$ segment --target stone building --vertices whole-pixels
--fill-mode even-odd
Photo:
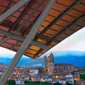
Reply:
[[[52,75],[54,70],[54,58],[52,52],[49,57],[48,55],[48,61],[46,55],[44,58],[44,70],[46,75]]]
[[[71,64],[61,63],[54,63],[54,57],[52,53],[51,53],[49,57],[48,55],[48,60],[46,56],[44,56],[44,70],[45,74],[50,76],[54,74],[54,73],[63,72],[70,72],[70,73],[74,71],[75,70],[75,66]]]
[[[55,80],[60,81],[62,79],[66,79],[66,75],[72,74],[71,75],[74,77],[70,79],[71,81],[71,79],[74,80],[73,82],[78,84],[80,85],[84,85],[84,84],[84,80],[83,82],[80,82],[80,73],[79,72],[75,70],[75,66],[71,64],[67,63],[54,63],[54,57],[52,53],[51,53],[49,57],[48,55],[48,60],[46,56],[44,56],[44,71],[45,75],[52,76],[52,79]],[[83,84],[81,84],[79,83],[83,83]]]

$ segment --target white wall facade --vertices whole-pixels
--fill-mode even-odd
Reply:
[[[32,69],[34,70],[30,70],[30,76],[38,74],[38,69]]]
[[[67,75],[65,76],[66,78],[66,82],[72,83],[73,84],[74,83],[74,79],[72,74]]]

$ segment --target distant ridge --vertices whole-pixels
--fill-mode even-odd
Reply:
[[[59,51],[55,52],[57,51],[52,51],[53,55],[54,55],[54,59],[55,63],[69,63],[76,66],[85,67],[85,52],[83,51]],[[44,67],[44,56],[43,56],[39,58],[35,60],[34,60],[30,58],[28,58],[22,57],[18,64],[16,65],[20,66],[31,67]],[[7,58],[3,58],[1,55],[0,59],[0,63],[7,65],[9,65],[10,61],[11,63],[12,58],[9,58],[6,54]],[[48,56],[51,52],[48,52],[50,53],[47,53]]]

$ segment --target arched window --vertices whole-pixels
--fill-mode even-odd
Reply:
[[[60,67],[57,68],[60,69]]]
[[[49,71],[47,69],[44,71]]]
[[[64,68],[65,70],[65,67]]]
[[[71,70],[71,67],[70,68]]]

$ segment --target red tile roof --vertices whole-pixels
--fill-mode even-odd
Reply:
[[[58,66],[74,66],[74,65],[67,63],[56,63],[53,65]]]

